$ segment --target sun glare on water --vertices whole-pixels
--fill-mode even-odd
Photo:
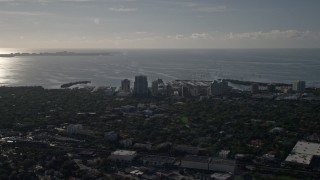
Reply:
[[[15,53],[19,52],[19,50],[11,48],[0,48],[0,54],[8,54]]]
[[[11,83],[10,74],[10,69],[12,68],[13,62],[12,64],[12,59],[4,57],[0,57],[0,86],[7,85]],[[19,51],[15,49],[1,48],[0,49],[0,54],[9,54],[18,52]]]

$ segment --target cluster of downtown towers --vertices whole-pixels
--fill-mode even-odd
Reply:
[[[134,95],[139,96],[148,96],[149,92],[148,83],[147,77],[142,75],[138,76],[135,76],[134,86],[133,93]],[[126,79],[125,79],[121,81],[121,90],[124,92],[131,92],[130,85],[130,80]]]
[[[168,83],[164,83],[162,79],[158,79],[152,82],[151,88],[149,90],[147,77],[143,75],[138,75],[140,76],[135,76],[134,86],[132,92],[134,96],[138,96],[143,97],[151,95],[154,96],[199,96],[222,95],[229,92],[231,88],[228,86],[228,82],[224,80],[220,81],[221,82],[216,81],[212,82],[213,81],[205,81],[197,80],[199,81],[189,80],[176,80]],[[131,93],[130,80],[124,79],[121,83],[121,91],[125,93]]]

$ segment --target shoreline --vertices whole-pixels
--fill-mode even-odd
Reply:
[[[51,53],[47,52],[35,53],[16,53],[4,54],[0,54],[0,57],[12,57],[29,56],[104,56],[111,55],[111,53],[88,53],[79,53],[73,52],[63,51],[61,52],[57,52]]]
[[[75,85],[86,85],[90,84],[94,87],[115,87],[120,88],[120,86],[119,85],[115,86],[111,85],[107,86],[97,85],[93,85],[93,81],[83,80],[79,80],[81,81],[69,82],[68,82],[61,84],[54,85],[58,88],[51,88],[45,87],[41,85],[34,85],[36,84],[28,85],[9,85],[5,83],[0,83],[0,87],[41,87],[45,89],[67,89]],[[254,84],[256,84],[259,86],[266,87],[269,85],[273,85],[276,87],[292,87],[292,84],[284,83],[264,82],[248,81],[232,79],[217,79],[220,80],[224,80],[234,85],[246,86],[249,87]],[[171,80],[174,81],[192,81],[194,80],[181,79],[177,79],[175,80]],[[309,88],[313,89],[316,88],[320,88],[320,85],[319,87],[315,86],[309,86],[305,88]],[[210,80],[212,81],[206,80],[195,80],[198,81],[209,82],[213,82],[216,80]],[[166,83],[171,82],[171,81],[166,81]],[[150,85],[149,89],[151,87]]]

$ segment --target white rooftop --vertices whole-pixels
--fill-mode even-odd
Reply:
[[[223,154],[229,154],[230,152],[230,150],[222,150],[218,153],[222,155]]]
[[[136,155],[136,151],[121,150],[116,150],[118,151],[115,151],[111,154],[114,155],[123,156],[127,156]]]
[[[213,178],[217,180],[225,180],[231,177],[231,174],[223,173],[215,173],[211,175],[211,178]]]
[[[289,154],[285,160],[287,162],[296,163],[300,164],[309,165],[311,162],[313,155],[302,154],[298,153],[299,154]]]
[[[320,156],[320,144],[318,143],[314,143],[302,141],[298,141],[294,147],[291,152],[288,156],[285,161],[288,162],[297,163],[301,164],[308,165],[310,164],[313,157],[314,156]]]
[[[315,155],[320,156],[320,144],[318,143],[314,143],[302,141],[298,141],[294,148],[293,147],[292,153],[298,153],[311,155]]]

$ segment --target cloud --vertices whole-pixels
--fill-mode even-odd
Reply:
[[[193,3],[187,2],[189,3],[184,4],[184,6],[191,8],[192,11],[199,12],[208,13],[221,12],[225,12],[227,10],[227,6],[225,5],[214,5],[199,3]]]
[[[213,39],[209,34],[205,33],[192,33],[191,35],[187,35],[181,34],[171,35],[167,36],[168,39],[183,40],[189,40],[204,39]]]
[[[135,32],[135,34],[141,34],[139,35],[148,34],[148,32],[144,31],[137,31],[139,32]]]
[[[92,2],[95,0],[60,0],[60,2]]]
[[[126,8],[122,7],[116,8],[117,7],[113,7],[108,9],[111,11],[116,12],[133,12],[138,10],[134,8]]]
[[[39,16],[48,15],[52,15],[51,13],[41,12],[34,12],[18,11],[0,11],[0,14],[5,15],[20,16]]]
[[[267,39],[271,40],[282,39],[320,39],[320,32],[305,31],[291,30],[282,31],[280,30],[271,30],[273,31],[265,32],[260,31],[256,32],[252,32],[236,33],[231,33],[228,35],[227,35],[226,39],[235,40],[247,39],[252,40],[260,40]]]
[[[206,39],[210,36],[208,34],[204,33],[193,33],[191,36],[192,39]]]
[[[11,6],[17,6],[21,5],[21,2],[20,2],[13,0],[0,0],[0,4],[10,5]]]
[[[135,2],[137,0],[122,0],[125,2]]]
[[[0,3],[38,3],[42,4],[55,3],[83,3],[100,2],[119,2],[128,3],[137,1],[135,0],[20,0],[0,0]]]
[[[193,11],[200,12],[208,13],[219,12],[225,12],[227,10],[227,6],[223,5],[219,6],[205,7],[197,7],[192,9]]]
[[[98,18],[94,18],[93,20],[94,24],[100,24],[100,19]]]
[[[169,35],[168,38],[171,39],[181,40],[182,39],[187,39],[187,37],[182,34],[178,34],[176,35]]]
[[[186,6],[189,7],[197,7],[199,5],[195,3],[187,3]]]

